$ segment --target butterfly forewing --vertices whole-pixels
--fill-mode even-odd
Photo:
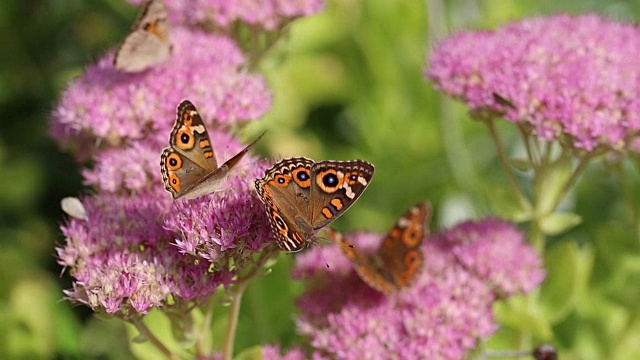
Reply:
[[[360,160],[352,161],[324,161],[316,163],[312,168],[311,176],[313,185],[311,188],[310,203],[311,219],[313,228],[317,230],[325,226],[335,220],[345,212],[359,197],[364,191],[373,177],[374,171],[374,167],[370,163]]]
[[[264,133],[218,168],[212,144],[205,125],[195,106],[187,100],[183,100],[177,108],[177,117],[169,140],[170,146],[164,150],[161,156],[161,170],[165,189],[171,193],[173,198],[193,198],[214,192],[219,190],[231,171],[246,154],[262,137]]]
[[[431,207],[429,203],[422,203],[414,206],[407,211],[396,223],[383,240],[377,254],[384,269],[388,270],[390,274],[394,279],[394,283],[399,287],[405,287],[411,285],[415,278],[415,274],[421,270],[424,264],[424,255],[421,248],[423,240],[429,234],[429,225],[431,214]]]
[[[202,118],[194,105],[189,100],[184,100],[179,105],[177,111],[177,117],[169,140],[171,148],[182,155],[187,157],[194,163],[208,173],[217,168],[217,163],[215,155],[207,129]]]
[[[130,33],[121,44],[114,58],[114,65],[117,70],[128,72],[138,72],[155,65],[165,60],[171,54],[171,46],[168,35],[168,28],[166,8],[161,0],[150,0],[142,9]]]

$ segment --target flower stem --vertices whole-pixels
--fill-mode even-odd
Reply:
[[[271,256],[274,252],[274,247],[264,249],[264,250],[249,273],[241,277],[238,277],[235,288],[232,293],[232,301],[227,326],[223,348],[223,360],[231,360],[233,357],[235,338],[238,322],[241,302],[243,294],[248,284],[258,273],[258,271]]]
[[[524,351],[491,351],[487,350],[474,359],[477,360],[483,360],[491,358],[514,358],[525,357],[530,356],[532,352],[530,350]]]
[[[485,122],[487,125],[496,148],[499,159],[503,169],[508,178],[510,183],[521,206],[525,210],[530,208],[530,204],[522,192],[513,172],[507,157],[506,152],[498,134],[493,118],[488,118]]]
[[[243,294],[248,282],[242,281],[236,285],[233,296],[227,327],[223,349],[224,360],[231,360],[233,357],[235,338],[238,322],[240,307]]]
[[[210,352],[205,342],[209,337],[211,330],[211,325],[213,318],[213,311],[215,307],[215,300],[211,296],[205,305],[205,314],[204,319],[201,326],[196,343],[196,354],[202,356]]]
[[[536,148],[536,152],[533,151],[531,144],[532,141],[529,136],[529,133],[524,127],[521,123],[517,123],[517,127],[523,142],[529,160],[533,168],[535,168],[539,165],[540,161],[540,155]]]
[[[618,178],[621,185],[620,190],[622,194],[623,201],[627,211],[630,216],[630,220],[631,224],[635,230],[638,238],[640,241],[640,216],[638,212],[633,203],[632,199],[634,199],[634,191],[635,183],[633,179],[630,179],[628,174],[624,170],[622,162],[618,162],[615,167]]]
[[[142,320],[141,317],[133,316],[129,318],[130,321],[143,336],[153,345],[169,359],[174,360],[178,360],[179,358],[177,355],[171,352],[151,331]]]
[[[561,190],[558,194],[558,197],[554,201],[552,209],[555,210],[559,204],[573,186],[588,164],[592,157],[591,153],[586,155],[582,156],[579,161],[577,167],[575,168],[570,176],[564,184]]]

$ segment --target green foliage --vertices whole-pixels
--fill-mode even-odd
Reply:
[[[376,165],[376,178],[354,208],[337,222],[337,228],[383,230],[409,205],[428,198],[434,203],[436,219],[450,218],[465,209],[438,205],[453,202],[462,192],[469,200],[474,214],[502,216],[519,222],[533,219],[535,210],[523,211],[513,198],[485,126],[468,118],[465,108],[437,94],[421,74],[430,44],[447,35],[442,30],[493,27],[512,19],[556,12],[600,12],[621,19],[638,19],[640,7],[637,2],[519,1],[443,2],[440,10],[435,2],[375,1],[329,1],[323,14],[293,24],[289,39],[279,45],[261,66],[276,97],[272,110],[260,124],[251,124],[250,132],[268,129],[261,151],[274,157],[302,155],[318,159],[364,158]],[[10,1],[0,3],[0,37],[4,49],[0,58],[0,163],[2,167],[0,202],[0,358],[160,358],[148,343],[129,344],[139,331],[115,321],[96,320],[83,309],[58,301],[69,286],[69,274],[59,278],[60,269],[53,257],[55,244],[63,241],[56,227],[61,218],[59,199],[82,192],[78,171],[72,160],[58,152],[46,135],[48,113],[68,81],[81,72],[85,64],[116,44],[127,30],[136,10],[120,1]],[[519,346],[524,331],[535,341],[553,342],[560,348],[562,359],[633,359],[640,351],[640,266],[639,215],[640,195],[637,162],[627,160],[614,170],[598,163],[587,169],[561,213],[548,214],[558,193],[546,192],[542,202],[542,232],[550,236],[545,248],[546,281],[539,291],[539,303],[527,296],[496,306],[496,315],[505,326],[488,344],[510,349]],[[258,344],[279,343],[286,347],[298,341],[293,322],[295,296],[301,292],[301,285],[290,279],[291,256],[282,256],[272,272],[249,284],[243,303],[236,344],[238,359],[259,359],[262,351]],[[144,319],[173,348],[179,348],[166,319],[153,312]],[[214,313],[213,343],[220,346],[226,322],[226,311]],[[509,153],[516,152],[517,135],[499,125]],[[536,186],[555,189],[567,176],[567,163],[549,183]],[[513,161],[522,172],[520,180],[526,179],[531,169],[521,162]]]

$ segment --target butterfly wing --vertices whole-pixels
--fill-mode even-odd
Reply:
[[[190,199],[218,191],[222,186],[233,169],[238,163],[255,144],[263,137],[266,132],[264,132],[257,138],[238,153],[228,160],[222,165],[211,172],[200,176],[193,181],[188,182],[193,185],[191,185],[177,197],[179,197]]]
[[[338,218],[360,197],[369,184],[374,174],[374,166],[366,161],[358,160],[350,161],[322,161],[314,164],[311,173],[311,185],[310,203],[308,209],[308,215],[314,230],[320,229]]]
[[[167,59],[171,52],[171,45],[169,40],[168,31],[167,12],[162,0],[150,0],[142,9],[130,33],[121,44],[114,58],[114,65],[117,70],[128,72],[138,72],[162,62]]]
[[[215,156],[208,133],[203,121],[194,105],[187,100],[183,100],[177,108],[177,117],[169,139],[170,147],[163,150],[161,158],[161,170],[165,189],[171,193],[174,199],[181,197],[197,184],[204,176],[214,171],[217,167]]]
[[[256,190],[267,211],[273,233],[280,248],[287,252],[297,252],[307,247],[313,234],[313,228],[305,216],[308,208],[311,184],[311,168],[314,163],[313,160],[302,157],[281,160],[265,172],[265,176],[255,181]]]
[[[326,228],[325,234],[329,240],[339,245],[341,250],[344,254],[352,263],[360,278],[369,286],[387,295],[391,294],[397,290],[392,278],[389,273],[384,270],[379,262],[377,264],[375,257],[363,253],[359,250],[342,234],[330,228]]]
[[[383,270],[389,274],[384,276],[393,279],[393,283],[399,288],[410,286],[414,281],[424,265],[424,255],[421,248],[423,240],[429,233],[429,226],[432,210],[430,203],[425,202],[413,206],[399,219],[394,226],[384,238],[376,256]]]
[[[431,205],[427,203],[422,203],[412,207],[399,219],[391,230],[384,238],[381,246],[376,254],[365,254],[360,251],[346,238],[338,232],[332,229],[327,229],[326,233],[328,238],[339,245],[341,250],[352,262],[356,271],[362,280],[371,287],[388,295],[412,284],[424,265],[424,256],[421,249],[421,245],[424,238],[428,233],[428,225],[431,215]]]

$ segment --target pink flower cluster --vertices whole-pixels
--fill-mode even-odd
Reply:
[[[362,281],[336,246],[315,247],[297,258],[294,277],[308,279],[313,285],[297,302],[303,313],[297,321],[299,332],[310,337],[314,351],[322,357],[347,359],[378,359],[393,354],[396,358],[416,359],[428,354],[430,359],[459,359],[476,346],[478,340],[490,336],[497,328],[492,313],[492,304],[497,300],[514,294],[527,292],[540,283],[544,276],[540,260],[525,242],[523,236],[514,226],[498,220],[491,219],[480,222],[469,222],[430,237],[424,242],[425,268],[413,286],[388,297],[372,289]],[[348,236],[361,251],[371,251],[380,244],[382,236],[368,233],[357,233]],[[328,270],[323,259],[330,259]]]
[[[636,60],[640,57],[640,30],[636,25],[614,22],[595,15],[580,16],[557,15],[550,17],[531,18],[509,24],[495,31],[475,31],[456,34],[437,45],[430,58],[426,76],[435,83],[437,89],[466,103],[473,109],[489,109],[504,115],[505,119],[530,125],[540,139],[546,140],[567,139],[570,145],[591,151],[600,146],[617,150],[627,149],[638,136],[640,129],[640,71]],[[495,100],[494,93],[507,100],[514,106],[505,106]]]
[[[242,0],[238,1],[218,0],[164,0],[171,21],[177,23],[199,24],[212,23],[221,28],[229,28],[237,22],[242,22],[252,26],[256,26],[269,31],[285,25],[293,19],[314,14],[322,10],[325,0]],[[140,5],[146,2],[145,0],[129,0],[131,4]]]
[[[233,175],[228,179],[226,185],[234,191],[218,192],[211,195],[191,200],[174,202],[172,209],[165,218],[164,225],[166,229],[174,229],[175,233],[180,235],[175,241],[175,245],[181,253],[203,258],[214,265],[222,257],[223,264],[236,254],[256,253],[271,243],[272,234],[262,202],[253,193],[253,179],[263,176],[267,165],[266,161],[248,167],[242,175]],[[246,260],[244,256],[237,256],[235,267],[242,268],[241,261]]]
[[[84,304],[95,310],[103,310],[109,313],[121,312],[125,314],[132,312],[145,313],[152,307],[162,307],[169,296],[187,300],[202,298],[214,292],[219,285],[229,285],[232,274],[227,271],[208,273],[209,263],[194,264],[193,259],[182,255],[175,246],[171,245],[172,232],[163,228],[161,219],[170,208],[171,203],[163,189],[157,189],[127,196],[104,193],[81,199],[87,214],[87,220],[71,218],[61,228],[67,242],[57,249],[58,262],[69,270],[75,280],[72,289],[65,291],[66,296],[72,301]]]
[[[176,117],[176,106],[186,97],[196,105],[207,126],[218,163],[224,162],[243,148],[239,140],[224,130],[242,121],[259,119],[270,107],[271,95],[262,76],[246,72],[246,59],[237,44],[228,37],[180,26],[169,29],[173,52],[166,61],[139,73],[121,73],[113,67],[113,53],[107,54],[95,64],[88,66],[84,74],[70,83],[52,114],[51,134],[79,160],[87,163],[82,170],[85,184],[92,187],[95,192],[80,199],[88,214],[87,219],[69,218],[61,227],[66,242],[57,249],[58,261],[74,278],[73,287],[65,292],[70,301],[84,304],[97,311],[126,314],[147,312],[150,308],[164,306],[169,302],[203,299],[222,285],[229,286],[248,258],[271,243],[272,237],[263,206],[253,193],[252,180],[262,174],[267,165],[248,155],[241,161],[221,192],[188,201],[174,201],[164,187],[160,173],[160,154],[169,144],[169,136]]]
[[[52,115],[53,119],[51,130],[52,136],[62,143],[71,145],[82,144],[84,149],[96,146],[118,145],[124,142],[143,139],[170,132],[177,104],[186,98],[193,102],[201,113],[225,123],[259,119],[271,106],[271,95],[263,78],[240,69],[246,60],[237,45],[227,37],[185,28],[171,28],[170,37],[173,48],[172,54],[167,61],[143,72],[130,74],[120,72],[113,67],[113,54],[109,53],[95,64],[88,67],[83,75],[70,84],[63,94]]]

